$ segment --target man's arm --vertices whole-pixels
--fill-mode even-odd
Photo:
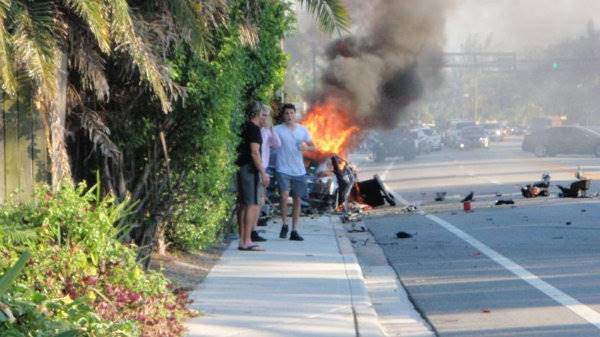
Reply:
[[[266,187],[269,185],[269,181],[270,179],[266,172],[266,171],[262,164],[262,161],[260,153],[260,144],[258,143],[252,143],[254,142],[250,143],[251,155],[254,164],[260,174],[262,184]]]
[[[300,150],[304,152],[305,151],[315,151],[316,149],[316,147],[312,141],[313,140],[310,140],[305,142],[301,145]]]
[[[269,141],[270,147],[275,148],[279,148],[281,145],[281,141],[279,136],[275,130],[273,128],[268,129],[270,130],[271,136],[269,137]]]
[[[314,151],[316,150],[316,146],[314,144],[310,135],[306,129],[305,138],[305,140],[300,149],[302,151]]]

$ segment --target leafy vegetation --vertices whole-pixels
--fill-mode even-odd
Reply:
[[[14,320],[0,320],[0,336],[48,336],[75,329],[78,336],[178,336],[183,330],[182,321],[190,317],[192,313],[186,309],[187,299],[184,293],[176,294],[170,289],[164,276],[155,272],[146,272],[137,264],[135,248],[121,243],[118,235],[124,230],[116,225],[128,212],[131,204],[124,202],[117,205],[111,196],[100,198],[97,186],[89,189],[83,184],[76,188],[66,185],[55,195],[48,190],[41,190],[34,202],[24,205],[6,205],[0,213],[0,253],[3,257],[0,261],[0,271],[5,271],[17,260],[22,252],[31,251],[31,257],[8,292],[0,292],[0,302],[5,303],[14,316]]]
[[[217,238],[230,211],[233,195],[229,190],[238,140],[237,133],[247,104],[256,99],[270,103],[283,82],[287,58],[279,43],[295,22],[290,2],[265,0],[176,0],[129,1],[55,0],[42,1],[0,0],[0,85],[11,96],[25,81],[38,89],[34,98],[44,126],[51,163],[52,188],[43,188],[30,203],[4,205],[0,210],[0,272],[7,275],[0,283],[0,310],[0,336],[181,336],[183,331],[182,321],[192,315],[186,293],[171,289],[164,275],[146,271],[150,254],[158,240],[161,253],[168,245],[187,250],[199,249]],[[299,3],[315,15],[325,30],[346,29],[347,15],[339,0],[313,0]],[[100,185],[88,188],[84,182],[100,181]],[[25,262],[24,252],[31,252],[31,258]],[[83,183],[74,188],[70,180]]]
[[[173,162],[185,176],[176,198],[177,206],[168,227],[168,239],[182,249],[197,249],[214,240],[220,231],[229,212],[233,196],[230,190],[238,141],[235,131],[243,118],[244,107],[250,102],[257,99],[270,103],[276,89],[282,85],[287,59],[279,44],[285,33],[290,30],[293,22],[290,9],[286,4],[267,1],[257,1],[261,15],[257,25],[259,43],[253,47],[243,46],[239,37],[240,31],[235,27],[223,32],[217,44],[219,53],[211,60],[205,61],[184,50],[179,50],[175,65],[177,80],[186,85],[189,95],[187,105],[176,109],[173,114],[179,118],[176,136],[169,138],[179,146],[172,152]],[[241,0],[232,10],[233,21],[242,16]]]

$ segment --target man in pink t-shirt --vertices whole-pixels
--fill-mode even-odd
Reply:
[[[261,133],[263,141],[261,145],[261,156],[263,167],[266,168],[269,166],[270,156],[270,152],[271,148],[275,149],[280,147],[281,143],[280,139],[277,134],[273,130],[272,119],[271,115],[269,110],[269,112],[262,112],[268,115],[263,116],[266,118],[261,119]],[[255,223],[253,230],[251,234],[251,238],[253,242],[263,242],[267,240],[264,237],[260,236],[256,230],[257,223]],[[261,205],[263,205],[265,196],[264,195]]]

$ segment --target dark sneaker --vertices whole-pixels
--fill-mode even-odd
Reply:
[[[297,231],[293,230],[292,231],[290,235],[290,240],[297,241],[304,241],[303,237],[300,236]]]
[[[269,219],[265,218],[259,218],[257,222],[257,226],[267,226],[267,220]]]
[[[285,239],[287,236],[288,230],[288,226],[286,225],[282,225],[282,226],[279,237],[283,239]]]
[[[263,242],[267,241],[266,239],[260,236],[257,232],[258,231],[252,231],[251,234],[251,241],[256,242]]]

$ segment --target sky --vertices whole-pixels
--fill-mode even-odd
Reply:
[[[585,34],[588,21],[593,19],[596,29],[600,28],[600,0],[455,0],[455,4],[448,14],[446,25],[446,51],[453,52],[460,51],[460,47],[469,35],[477,34],[484,39],[491,35],[492,44],[489,51],[518,51],[541,48],[567,38],[575,38]]]

